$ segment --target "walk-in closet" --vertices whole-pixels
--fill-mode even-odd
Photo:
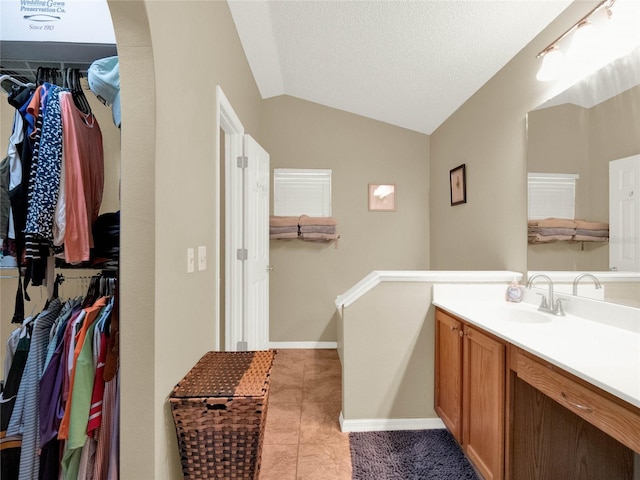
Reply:
[[[119,359],[120,151],[121,132],[118,55],[107,2],[23,2],[10,0],[2,3],[2,32],[0,39],[0,233],[0,353],[2,390],[0,394],[0,477],[4,479],[119,479],[120,363]]]

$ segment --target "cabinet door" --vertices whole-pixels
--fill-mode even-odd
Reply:
[[[466,325],[464,332],[463,407],[463,439],[462,444],[468,456],[486,480],[499,480],[503,478],[504,468],[504,420],[505,384],[505,346],[500,342]]]
[[[462,323],[441,311],[436,310],[436,325],[435,388],[435,410],[449,430],[459,443],[462,444],[462,425],[461,421],[462,405]]]

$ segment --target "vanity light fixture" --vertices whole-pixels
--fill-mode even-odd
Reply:
[[[587,55],[590,49],[594,47],[597,41],[599,32],[592,22],[587,19],[580,22],[575,29],[572,37],[571,44],[568,51],[568,55]],[[607,10],[608,14],[608,18],[610,18],[610,10]]]
[[[542,58],[542,64],[536,78],[541,81],[547,81],[557,79],[564,73],[575,74],[580,70],[585,74],[603,66],[624,53],[618,53],[621,42],[628,43],[625,47],[628,52],[640,43],[640,37],[637,33],[640,28],[640,13],[639,2],[632,0],[603,0],[599,4],[539,53],[536,58]],[[634,38],[629,39],[625,30],[629,30]]]
[[[540,81],[548,81],[559,77],[564,65],[564,55],[560,49],[557,46],[553,45],[540,54],[543,58],[541,67],[537,74],[536,78]]]

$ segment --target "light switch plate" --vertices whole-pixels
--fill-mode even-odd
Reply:
[[[207,261],[206,246],[199,246],[198,249],[198,270],[201,271],[206,270],[207,266]]]
[[[195,255],[194,248],[188,248],[187,251],[187,273],[193,273],[195,269]]]

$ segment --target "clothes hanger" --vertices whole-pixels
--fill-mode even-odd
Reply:
[[[79,69],[66,69],[65,81],[66,87],[71,91],[74,102],[77,108],[81,110],[84,114],[88,115],[92,113],[90,105],[85,95],[81,85],[81,80],[82,76]]]
[[[24,83],[15,78],[10,75],[4,75],[0,76],[0,85],[6,81],[6,82],[10,82],[19,87],[29,88],[34,87],[35,87],[35,83]],[[4,87],[1,87],[2,91],[3,91],[8,94],[11,93],[8,89],[7,91]]]

